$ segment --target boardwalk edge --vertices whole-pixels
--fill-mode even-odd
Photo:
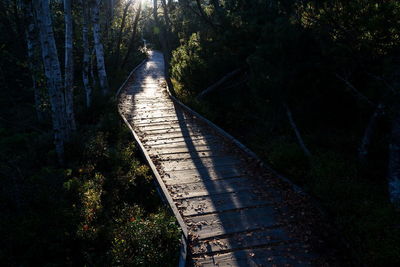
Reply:
[[[303,189],[273,169],[270,165],[266,163],[262,160],[252,151],[234,137],[218,126],[195,111],[181,102],[181,101],[172,95],[167,84],[167,89],[169,96],[173,101],[175,103],[179,105],[188,112],[195,116],[200,120],[204,122],[212,128],[221,136],[231,141],[246,154],[250,157],[254,159],[263,167],[274,174],[276,177],[290,185],[295,192],[304,195],[308,195]]]
[[[117,107],[119,113],[124,122],[133,134],[135,140],[139,146],[140,150],[142,154],[145,158],[150,167],[160,189],[162,190],[163,194],[161,197],[168,202],[169,206],[177,220],[180,227],[182,231],[181,245],[178,266],[181,267],[185,267],[186,265],[187,249],[188,231],[183,219],[171,197],[170,197],[166,187],[156,167],[152,161],[147,151],[144,147],[138,136],[124,115],[120,111],[119,107]],[[149,58],[146,58],[137,66],[133,69],[125,81],[119,89],[115,96],[117,100],[121,92],[126,86],[128,81],[131,77]]]

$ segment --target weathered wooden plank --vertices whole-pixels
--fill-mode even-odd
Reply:
[[[277,243],[290,242],[295,241],[281,228],[271,228],[267,229],[263,229],[258,231],[242,232],[233,234],[228,236],[211,238],[209,239],[195,241],[190,247],[190,249],[193,255],[202,254],[212,254],[231,251],[241,249],[245,249],[263,246],[272,245],[276,245]]]
[[[201,132],[205,134],[208,133],[213,133],[206,129],[199,127],[196,124],[195,126],[189,118],[188,120],[180,121],[176,123],[167,125],[164,125],[168,127],[147,126],[140,126],[141,130],[146,130],[143,132],[149,135],[153,135],[157,134],[160,135],[164,134],[167,129],[169,131],[167,132],[172,132],[176,133],[181,132],[187,133],[188,132]]]
[[[151,124],[155,125],[158,124],[164,124],[183,123],[187,123],[182,121],[189,121],[192,119],[188,118],[180,119],[172,117],[171,118],[167,118],[163,119],[164,118],[158,119],[154,119],[143,120],[138,122],[138,121],[135,122],[133,121],[129,118],[127,118],[130,123],[135,127],[142,126],[147,126]]]
[[[207,152],[211,152],[215,150],[223,150],[225,147],[221,144],[215,143],[217,144],[209,145],[199,145],[192,148],[193,147],[189,148],[187,146],[181,147],[164,148],[156,147],[150,149],[150,154],[159,155],[169,155],[187,153],[196,153]]]
[[[194,257],[195,266],[200,267],[241,267],[248,266],[253,267],[260,266],[264,267],[275,266],[315,266],[312,262],[312,256],[303,249],[303,251],[293,251],[293,246],[283,244],[282,245],[272,246],[265,248],[242,250],[210,256],[206,256]]]
[[[242,177],[247,175],[247,172],[245,170],[229,166],[218,166],[212,169],[198,169],[175,171],[171,171],[167,173],[163,172],[163,179],[166,185],[171,185],[189,183],[205,182],[209,181],[226,179],[238,177]]]
[[[189,235],[191,235],[197,239],[203,239],[236,233],[266,228],[276,227],[280,226],[274,218],[276,212],[273,207],[266,206],[264,207],[260,207],[241,210],[230,211],[216,214],[210,214],[184,218],[189,230]]]
[[[166,109],[164,110],[159,110],[149,111],[145,110],[145,111],[138,110],[134,110],[132,113],[135,117],[140,118],[148,118],[153,117],[151,118],[166,116],[171,116],[175,115],[176,117],[176,113],[174,109]]]
[[[241,162],[238,158],[231,156],[224,155],[226,156],[207,158],[196,158],[182,159],[170,161],[159,161],[159,165],[163,170],[163,171],[167,172],[175,170],[198,169],[203,168],[207,168],[211,169],[217,166],[240,166]]]
[[[136,103],[134,104],[130,104],[131,106],[133,105],[133,109],[136,110],[145,109],[149,109],[166,108],[174,108],[175,106],[171,103]]]
[[[143,120],[133,120],[131,116],[131,118],[127,118],[129,122],[133,124],[133,126],[137,126],[153,124],[169,123],[174,122],[178,122],[180,121],[177,117],[173,116],[174,117],[157,118],[153,119],[149,119],[143,118]]]
[[[197,147],[204,146],[213,146],[218,144],[218,139],[211,139],[207,140],[201,139],[197,139],[199,140],[191,140],[191,143],[189,144],[184,140],[182,140],[170,143],[163,143],[155,145],[146,145],[147,150],[154,149],[166,149],[166,151],[169,151],[169,149],[174,148],[179,148],[196,149]]]
[[[226,193],[243,191],[244,190],[257,190],[251,178],[241,177],[236,177],[228,179],[220,180],[212,180],[201,182],[194,183],[176,184],[167,186],[167,187],[171,193],[171,195],[174,200],[212,195]]]
[[[171,115],[164,115],[157,117],[148,117],[142,116],[144,117],[138,117],[132,116],[128,119],[135,124],[146,123],[144,122],[151,123],[156,123],[160,121],[164,121],[179,120],[179,119],[175,114]]]
[[[154,123],[152,124],[135,126],[135,128],[141,131],[161,130],[163,129],[176,128],[189,127],[190,125],[190,120],[181,120],[181,121],[161,123]]]
[[[134,126],[136,127],[134,128],[144,133],[149,132],[147,133],[151,133],[151,131],[156,131],[172,129],[180,129],[183,127],[190,127],[190,124],[187,122],[189,121],[178,121],[174,123],[173,123],[151,124],[147,125]]]
[[[199,197],[192,198],[188,199],[181,199],[176,201],[176,204],[183,216],[188,216],[203,215],[209,213],[214,213],[226,211],[231,210],[240,209],[258,206],[263,205],[270,205],[272,201],[268,201],[262,194],[262,191],[254,190],[243,190],[245,191],[234,192],[223,194],[210,195]]]
[[[146,136],[162,136],[165,134],[170,134],[174,133],[174,134],[178,133],[182,133],[182,126],[178,126],[180,127],[171,127],[164,129],[157,129],[153,130],[141,131],[141,135],[142,134]],[[189,125],[187,126],[185,126],[185,131],[189,133],[201,133],[206,134],[209,132],[197,127],[193,127]]]
[[[208,158],[213,158],[222,156],[226,156],[227,154],[223,147],[221,150],[214,150],[198,151],[194,149],[190,150],[188,148],[187,152],[175,153],[161,154],[157,154],[157,158],[160,160],[164,161],[183,160],[191,159]]]
[[[134,112],[140,112],[144,113],[149,112],[149,113],[153,112],[158,111],[162,112],[163,110],[168,111],[175,111],[177,107],[166,104],[168,105],[165,105],[161,108],[151,108],[147,106],[141,107],[143,108],[137,108],[139,107],[135,105]]]
[[[205,135],[200,132],[181,132],[166,133],[158,135],[148,135],[145,133],[144,133],[141,135],[143,142],[152,141],[171,140],[177,138],[186,138],[203,137],[201,136]]]
[[[218,139],[214,137],[216,136],[210,135],[203,135],[199,136],[190,138],[181,137],[168,140],[155,140],[144,142],[147,146],[151,147],[156,146],[167,146],[171,144],[181,143],[179,144],[181,145],[185,145],[190,147],[199,144],[206,145],[210,143],[211,142],[218,142]],[[171,145],[174,146],[176,145]]]

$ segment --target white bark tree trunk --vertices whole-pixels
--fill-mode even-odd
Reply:
[[[53,30],[49,4],[49,0],[34,0],[33,2],[36,13],[36,20],[39,31],[43,62],[51,106],[52,121],[54,134],[56,151],[59,161],[62,162],[64,154],[64,141],[70,136],[66,128],[66,114],[65,110],[64,87],[63,82]]]
[[[104,52],[103,45],[101,41],[101,34],[99,18],[99,0],[91,0],[91,14],[92,24],[94,43],[94,47],[96,52],[97,68],[98,75],[100,87],[104,96],[108,93],[108,83],[106,71],[105,67]]]
[[[74,114],[73,99],[73,71],[74,73],[73,66],[73,34],[72,11],[71,0],[64,0],[64,6],[65,28],[65,72],[64,76],[65,80],[64,82],[65,90],[66,111],[67,119],[67,125],[71,131],[75,131],[76,127]]]
[[[82,31],[83,53],[83,60],[82,75],[83,83],[85,91],[86,99],[86,106],[88,109],[91,105],[92,97],[92,87],[90,86],[89,75],[90,54],[89,45],[88,33],[89,19],[89,8],[86,0],[82,0],[82,10],[83,16]]]
[[[27,28],[26,29],[26,35],[27,49],[29,62],[29,66],[31,74],[32,82],[32,86],[34,93],[34,97],[35,109],[38,121],[43,121],[44,117],[43,111],[41,107],[42,105],[42,98],[40,90],[37,85],[37,76],[40,72],[39,68],[40,65],[38,59],[39,42],[37,28],[34,22],[34,14],[33,9],[32,2],[27,0],[22,1],[23,6],[25,23]]]

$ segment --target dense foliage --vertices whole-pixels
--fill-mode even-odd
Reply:
[[[183,100],[232,133],[280,172],[302,186],[323,204],[335,224],[342,233],[358,264],[366,264],[372,266],[393,266],[400,261],[400,218],[394,207],[399,203],[394,197],[399,191],[393,187],[393,180],[399,182],[398,148],[399,96],[399,85],[400,9],[399,1],[340,0],[332,1],[256,0],[252,1],[230,0],[216,0],[202,1],[180,0],[159,3],[159,9],[168,15],[158,21],[148,21],[148,28],[165,29],[156,35],[169,40],[169,48],[159,42],[159,47],[171,55],[170,72],[176,94]],[[201,99],[198,94],[207,88],[214,88]],[[147,38],[156,40],[149,30]]]
[[[320,202],[344,239],[346,249],[350,250],[356,265],[395,266],[400,262],[400,214],[400,96],[399,92],[400,4],[395,0],[322,0],[168,0],[127,1],[73,0],[6,0],[0,2],[0,175],[2,184],[0,191],[0,262],[4,265],[168,266],[176,264],[179,232],[174,220],[163,208],[155,192],[148,168],[141,162],[128,130],[122,124],[117,114],[113,95],[131,69],[145,57],[140,48],[142,35],[155,48],[163,51],[167,68],[166,75],[168,84],[177,96],[237,137],[277,170],[300,185]]]
[[[0,180],[2,185],[0,189],[0,261],[2,266],[169,266],[176,265],[180,233],[174,218],[166,211],[157,194],[149,169],[142,161],[129,130],[122,122],[117,111],[114,94],[133,67],[144,59],[145,54],[138,49],[141,44],[139,30],[133,29],[136,16],[140,7],[137,2],[113,1],[104,1],[100,8],[101,39],[104,45],[104,54],[110,89],[109,95],[102,96],[99,85],[91,34],[89,34],[90,54],[90,85],[93,89],[92,104],[87,107],[82,79],[83,58],[81,1],[72,1],[74,24],[74,107],[77,129],[65,144],[64,164],[60,164],[54,146],[49,95],[43,68],[33,75],[36,79],[36,87],[41,95],[40,106],[35,105],[30,65],[25,40],[25,31],[28,25],[20,1],[1,1],[0,31]],[[51,11],[59,59],[63,67],[64,37],[64,14],[62,1],[51,1]],[[125,23],[121,22],[126,10]]]

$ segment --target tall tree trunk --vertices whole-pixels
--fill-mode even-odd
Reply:
[[[98,83],[95,71],[96,58],[95,55],[95,48],[93,47],[91,52],[90,55],[90,74],[92,81],[92,88],[96,88]]]
[[[396,208],[400,208],[400,113],[399,111],[400,105],[396,105],[396,113],[395,117],[392,122],[391,141],[389,147],[389,156],[388,177],[388,189],[390,201],[394,204]]]
[[[114,17],[114,10],[115,4],[113,0],[99,0],[99,9],[100,7],[100,3],[103,3],[103,9],[104,15],[102,16],[106,19],[102,21],[104,26],[103,33],[104,39],[104,44],[103,46],[105,47],[106,51],[110,51],[113,49],[114,45],[114,41],[113,26],[112,28]],[[129,1],[131,0],[126,0]]]
[[[383,103],[379,103],[372,115],[364,132],[364,134],[358,150],[358,157],[360,162],[364,164],[366,163],[369,151],[369,147],[371,143],[372,138],[375,132],[376,128],[379,118],[381,118],[384,113],[384,110],[385,106]]]
[[[114,56],[115,58],[114,69],[117,69],[120,61],[120,48],[122,40],[123,31],[125,27],[127,13],[131,4],[132,4],[132,1],[128,1],[125,6],[123,12],[122,20],[121,23],[118,35],[118,37],[116,45],[116,52]],[[138,20],[138,16],[137,14],[134,20],[134,25],[137,24],[136,19],[137,16],[137,22]],[[132,33],[133,37],[135,34],[136,28],[134,26]],[[138,12],[140,15],[141,3],[141,2],[140,1]],[[128,46],[128,50],[129,52],[129,48]]]
[[[299,144],[305,155],[306,156],[310,158],[312,156],[311,153],[307,147],[301,135],[296,123],[295,122],[293,118],[292,112],[287,104],[284,104],[285,110],[286,108],[286,113],[290,124],[293,130],[294,131]]]
[[[64,6],[65,28],[65,67],[64,71],[65,71],[64,75],[65,97],[65,101],[67,120],[67,126],[71,131],[75,131],[76,127],[74,114],[73,99],[73,76],[74,72],[73,67],[73,30],[72,11],[71,0],[64,0]]]
[[[40,71],[40,66],[38,58],[37,53],[39,49],[39,42],[37,29],[34,22],[34,14],[33,9],[32,2],[27,0],[22,1],[24,13],[25,25],[27,26],[26,31],[27,53],[28,51],[29,66],[31,74],[32,81],[32,85],[34,96],[35,109],[38,121],[43,121],[44,115],[42,108],[42,96],[40,91],[37,85],[37,77]]]
[[[82,78],[85,92],[86,100],[86,106],[88,109],[91,105],[92,97],[92,88],[90,84],[89,77],[90,52],[89,47],[88,31],[89,21],[89,8],[86,0],[82,0],[82,11],[83,15],[82,30],[82,35],[83,55]]]
[[[161,1],[163,8],[163,13],[166,26],[168,31],[170,30],[170,27],[172,23],[169,17],[169,7],[171,7],[167,4],[166,0],[161,0]]]
[[[170,77],[170,68],[171,52],[170,48],[168,44],[167,33],[165,29],[166,28],[162,26],[158,17],[158,9],[157,0],[153,0],[153,13],[154,19],[156,24],[160,30],[159,37],[160,42],[162,47],[164,60],[165,62],[165,73],[166,81],[171,92],[171,93],[175,95],[175,91],[172,83]],[[164,13],[169,11],[165,8],[166,5],[162,5],[164,6]]]
[[[121,65],[121,69],[123,69],[127,63],[129,59],[131,53],[134,48],[135,39],[136,39],[138,23],[140,18],[142,1],[140,1],[138,7],[134,20],[133,24],[131,37],[129,42],[127,51],[123,61]]]
[[[108,83],[105,65],[103,45],[101,41],[101,34],[99,18],[99,0],[91,0],[91,12],[92,26],[93,32],[94,46],[96,53],[97,67],[97,71],[99,80],[99,84],[103,94],[104,95],[108,94]]]
[[[34,5],[36,13],[36,20],[40,34],[40,38],[43,62],[51,106],[52,121],[55,140],[56,153],[61,164],[63,162],[64,150],[64,142],[69,136],[66,126],[66,114],[65,110],[64,87],[63,82],[54,35],[49,4],[49,0],[34,0]]]

